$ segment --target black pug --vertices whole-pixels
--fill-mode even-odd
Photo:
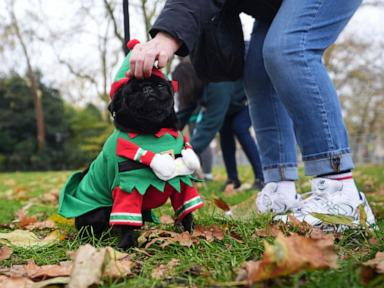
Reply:
[[[182,225],[185,231],[193,231],[193,221],[192,212],[202,207],[203,203],[192,182],[196,179],[192,175],[199,166],[199,161],[184,135],[176,129],[177,120],[174,109],[174,89],[171,82],[158,70],[154,67],[153,74],[150,78],[141,80],[129,77],[119,71],[122,78],[117,77],[112,86],[111,95],[112,99],[108,108],[112,115],[116,129],[107,140],[98,156],[86,171],[76,173],[70,177],[60,195],[60,204],[59,213],[66,217],[75,217],[75,224],[77,229],[91,229],[97,237],[111,226],[121,231],[121,237],[118,248],[127,249],[135,245],[137,237],[135,229],[143,225],[145,221],[157,222],[151,210],[163,205],[169,198],[175,211],[175,223]],[[130,61],[128,56],[125,61]]]

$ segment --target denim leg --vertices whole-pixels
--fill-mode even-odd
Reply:
[[[362,0],[284,0],[281,7],[272,23],[264,42],[263,53],[265,67],[269,76],[278,95],[285,106],[294,123],[297,140],[302,151],[306,175],[312,176],[354,168],[348,144],[347,132],[342,117],[340,104],[333,84],[322,61],[322,57],[325,49],[333,44],[360,4]]]
[[[208,145],[202,152],[198,154],[199,159],[200,159],[202,169],[204,174],[210,174],[212,173],[213,157],[213,153],[212,148]]]
[[[265,69],[262,55],[262,51],[265,37],[270,25],[262,22],[255,22],[250,42],[245,66],[244,79],[245,88],[249,103],[249,110],[253,126],[255,130],[263,169],[264,178],[265,182],[273,182],[287,180],[295,180],[298,178],[296,153],[296,145],[292,121],[279,97],[278,97],[274,88]]]
[[[236,145],[234,136],[233,132],[231,128],[231,123],[229,119],[226,118],[220,131],[220,143],[223,156],[223,159],[227,173],[228,179],[233,181],[238,180],[238,174],[236,160]]]
[[[240,144],[252,167],[255,179],[262,181],[264,181],[263,173],[260,160],[257,146],[255,140],[250,133],[251,121],[248,107],[244,107],[244,108],[233,116],[231,125],[233,133],[235,134]]]

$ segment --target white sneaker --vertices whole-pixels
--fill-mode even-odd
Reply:
[[[260,213],[274,212],[275,213],[283,213],[298,206],[300,202],[300,196],[296,193],[295,184],[293,181],[285,181],[283,182],[273,182],[267,183],[261,191],[257,194],[256,205],[257,211]]]
[[[369,227],[375,225],[375,218],[369,205],[365,197],[364,193],[358,191],[355,185],[344,185],[343,181],[340,181],[323,178],[316,178],[312,180],[312,192],[305,193],[310,196],[302,200],[298,208],[294,209],[293,216],[299,220],[306,222],[312,226],[319,228],[325,231],[335,231],[340,232],[349,227],[345,225],[328,224],[310,214],[317,213],[331,215],[338,215],[351,217],[353,225],[360,225],[360,214],[359,207],[363,205],[367,219],[366,218],[366,223]],[[284,220],[284,218],[279,218],[279,220]]]

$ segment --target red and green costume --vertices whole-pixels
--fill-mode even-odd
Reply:
[[[183,149],[192,149],[186,138],[181,132],[168,128],[164,128],[153,135],[129,133],[116,129],[107,140],[98,156],[91,164],[87,173],[77,172],[70,177],[60,193],[59,213],[68,218],[74,218],[101,207],[113,207],[110,216],[110,225],[122,225],[139,226],[143,225],[142,216],[142,211],[148,211],[164,204],[169,198],[176,214],[176,221],[180,222],[186,215],[203,206],[203,202],[192,183],[195,179],[190,175],[177,176],[166,181],[159,179],[149,166],[156,153],[169,153],[178,157]],[[125,83],[130,80],[124,75],[129,68],[129,54],[126,58],[112,86],[111,97]]]

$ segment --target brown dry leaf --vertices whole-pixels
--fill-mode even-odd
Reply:
[[[201,226],[199,225],[194,228],[192,235],[194,237],[201,237],[205,238],[208,242],[211,242],[215,240],[223,240],[225,233],[228,228],[228,226],[226,225],[219,227],[215,225],[205,226]]]
[[[223,193],[226,196],[230,196],[234,195],[235,191],[234,186],[234,184],[228,184],[228,186],[227,184]]]
[[[106,252],[107,259],[106,260],[107,262],[104,269],[103,273],[103,277],[114,278],[124,277],[132,274],[131,270],[134,266],[134,262],[132,262],[129,258],[129,254],[120,252],[110,247],[106,247],[107,254]]]
[[[5,288],[32,288],[34,284],[34,282],[27,278],[22,277],[12,278],[11,276],[11,278],[1,275],[0,278],[0,287]]]
[[[375,269],[377,273],[382,274],[384,274],[384,252],[377,252],[374,259],[372,259],[362,264],[365,266],[371,267],[371,268]]]
[[[374,245],[378,245],[380,243],[378,239],[376,238],[370,238],[368,241],[369,244]]]
[[[50,220],[44,220],[46,221],[41,221],[33,223],[30,224],[25,227],[27,230],[44,229],[56,229],[57,227],[54,221]]]
[[[384,274],[384,252],[377,252],[374,258],[364,263],[361,269],[360,273],[360,277],[363,283],[367,284],[379,274]]]
[[[58,203],[59,199],[59,194],[60,190],[57,188],[53,188],[47,193],[46,193],[40,197],[40,198],[43,203],[54,204]]]
[[[11,277],[26,277],[30,279],[39,279],[44,278],[42,279],[61,276],[66,276],[70,275],[72,264],[70,261],[61,262],[59,265],[46,265],[40,266],[36,265],[33,260],[28,260],[27,264],[23,265],[14,265],[10,267],[10,268],[6,270],[2,270],[1,273]]]
[[[231,238],[239,243],[244,243],[243,239],[242,239],[241,235],[234,231],[231,231],[230,234]]]
[[[17,212],[16,213],[17,218],[16,221],[18,222],[18,226],[21,228],[23,228],[33,223],[37,222],[37,218],[34,216],[27,216],[26,213],[26,209],[21,209]]]
[[[230,206],[223,200],[219,198],[215,198],[214,197],[213,202],[217,207],[226,212],[231,210]]]
[[[70,280],[70,278],[68,277],[56,277],[54,278],[48,279],[43,281],[35,282],[32,287],[33,288],[40,288],[49,287],[54,288],[58,287],[59,284],[61,288],[62,286],[63,285],[68,284]]]
[[[149,242],[153,242],[152,244],[156,242],[157,241],[152,241],[159,238],[163,238],[176,237],[176,236],[178,233],[170,231],[158,229],[150,229],[141,233],[138,239],[138,242],[139,246],[143,246],[145,243]]]
[[[159,280],[172,276],[174,273],[174,268],[181,262],[177,259],[173,258],[166,264],[162,264],[154,269],[151,274],[151,278]]]
[[[70,261],[60,262],[60,264],[58,265],[47,265],[39,266],[35,264],[33,260],[29,261],[26,266],[28,277],[31,279],[49,278],[63,276],[69,276],[72,268],[72,262]]]
[[[89,244],[87,244],[78,248],[73,261],[73,268],[70,275],[70,281],[68,284],[68,288],[85,288],[95,284],[99,284],[102,274],[102,268],[104,264],[106,256],[107,250],[105,249],[98,249],[94,247]]]
[[[320,240],[308,238],[295,234],[289,237],[285,237],[281,232],[275,240],[273,246],[265,242],[265,251],[261,260],[254,262],[247,262],[245,267],[246,271],[246,279],[251,283],[274,278],[299,272],[299,271],[307,269],[312,269],[337,268],[337,256],[334,249],[333,240],[331,239],[324,238]]]
[[[13,252],[12,249],[7,246],[4,246],[0,248],[0,261],[1,261],[5,260],[9,258]]]
[[[163,224],[172,224],[174,223],[174,219],[171,216],[167,215],[163,215],[161,216],[160,217],[160,223]]]
[[[300,233],[305,234],[312,230],[312,226],[306,222],[302,221],[300,221],[295,217],[291,214],[289,215],[288,216],[288,224],[293,227],[297,228]]]

